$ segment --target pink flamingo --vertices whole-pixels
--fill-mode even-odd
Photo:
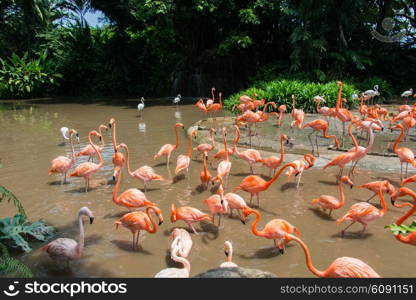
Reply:
[[[400,135],[395,142],[393,146],[393,150],[398,156],[400,161],[401,169],[401,177],[400,179],[402,182],[403,178],[403,163],[407,164],[406,165],[406,178],[407,176],[407,171],[409,162],[413,167],[415,167],[416,169],[416,161],[414,155],[414,153],[408,148],[404,147],[398,148],[398,144],[399,144],[404,135],[404,128],[402,124],[397,124],[391,128],[391,132],[392,130],[398,128],[402,131]]]
[[[341,231],[341,235],[343,236],[346,230],[352,225],[357,222],[361,223],[363,226],[363,232],[367,229],[368,223],[384,216],[387,210],[387,208],[382,191],[380,190],[378,193],[382,207],[380,210],[375,207],[367,202],[362,202],[353,204],[345,215],[337,220],[336,223],[339,224],[346,220],[352,221],[351,223]],[[387,189],[387,183],[386,186]]]
[[[240,210],[245,210],[243,209],[248,208],[248,206],[244,199],[239,195],[231,192],[224,195],[224,199],[227,200],[228,204],[228,206],[230,213],[231,218],[233,209],[237,210],[237,212],[240,218],[240,220],[242,220],[242,216],[241,215]]]
[[[284,142],[288,143],[288,138],[285,134],[281,134],[280,137],[280,158],[276,156],[273,155],[269,157],[265,158],[261,160],[261,163],[268,168],[269,168],[269,177],[271,176],[271,172],[273,169],[275,174],[277,168],[282,164],[284,156]]]
[[[125,158],[123,154],[118,151],[118,146],[116,140],[116,123],[114,118],[111,118],[109,122],[109,128],[112,128],[112,141],[114,149],[114,153],[112,159],[112,160],[114,167],[113,178],[117,177],[117,173],[120,172],[120,171],[124,164],[125,160]]]
[[[295,166],[295,167],[290,166],[289,168],[285,174],[288,175],[287,179],[290,180],[291,176],[294,175],[297,177],[297,183],[296,188],[298,189],[303,172],[313,166],[315,161],[315,157],[313,155],[309,154],[305,154],[303,158],[305,159],[303,160],[299,159],[292,162]]]
[[[206,113],[208,112],[206,106],[203,101],[204,100],[200,99],[194,104],[199,110],[201,110]]]
[[[286,105],[280,105],[278,109],[279,111],[278,127],[281,127],[282,125],[284,113],[285,113],[287,108],[286,109]]]
[[[177,247],[177,251],[179,255],[180,256],[186,258],[188,257],[190,252],[192,248],[193,242],[191,237],[189,233],[185,229],[179,228],[175,228],[172,232],[169,237],[173,242],[172,241],[170,250],[172,254],[174,251],[174,247]],[[177,239],[176,244],[175,246],[175,240]]]
[[[224,251],[227,258],[227,261],[222,263],[220,266],[220,268],[229,268],[238,267],[238,265],[232,262],[233,254],[233,249],[232,245],[230,241],[225,241],[224,246]]]
[[[217,131],[213,128],[210,128],[209,133],[210,131],[210,138],[211,144],[206,143],[200,144],[195,148],[193,149],[202,153],[207,157],[209,152],[211,152],[215,147],[214,135],[216,132]]]
[[[323,135],[323,138],[329,139],[333,139],[337,148],[339,148],[339,142],[336,136],[334,135],[327,135],[327,130],[329,126],[328,122],[324,120],[317,119],[303,125],[302,128],[305,128],[310,127],[312,130],[308,137],[312,147],[312,154],[314,154],[314,147],[313,143],[311,139],[312,134],[315,133],[316,146],[317,150],[317,155],[319,158],[319,154],[318,135],[319,131],[322,131]]]
[[[303,110],[295,108],[295,103],[296,99],[295,95],[292,95],[292,111],[291,113],[293,120],[290,126],[291,127],[297,126],[297,127],[301,129],[305,114]]]
[[[169,165],[170,157],[173,151],[177,149],[179,147],[179,143],[178,128],[181,127],[184,129],[184,125],[181,123],[176,123],[174,127],[175,131],[176,138],[176,142],[175,145],[171,144],[166,144],[162,146],[158,152],[153,158],[156,159],[162,156],[166,156],[167,158],[166,164]]]
[[[155,173],[154,169],[149,166],[146,165],[141,167],[137,169],[133,172],[131,171],[129,161],[129,152],[128,148],[126,144],[123,143],[119,145],[120,147],[125,149],[127,158],[127,162],[126,162],[128,174],[132,177],[137,179],[143,182],[144,186],[145,192],[147,192],[147,183],[155,180],[156,181],[161,181],[165,179],[161,176]]]
[[[71,160],[67,157],[63,156],[59,156],[52,160],[51,166],[48,172],[48,175],[51,175],[53,173],[60,173],[62,174],[61,185],[66,182],[66,175],[69,170],[74,164],[76,159],[75,156],[73,143],[72,136],[74,133],[78,138],[78,134],[74,129],[70,129],[69,132],[69,139],[71,150]]]
[[[92,145],[88,145],[81,150],[77,155],[78,157],[81,156],[89,156],[89,157],[88,161],[92,160],[94,156],[98,155],[97,154],[97,151],[101,153],[103,151],[104,147],[104,141],[101,130],[102,129],[108,130],[107,126],[101,124],[98,129],[98,131],[101,136],[101,146],[95,145],[95,149]]]
[[[239,128],[236,124],[235,126],[237,139],[236,143],[234,143],[233,148],[233,154],[237,155],[237,156],[246,161],[249,165],[251,173],[253,174],[253,164],[257,163],[262,161],[262,158],[260,152],[254,149],[248,149],[244,151],[240,152],[239,152],[237,147],[236,146],[239,140],[240,136],[240,132]]]
[[[215,96],[214,94],[215,88],[213,88],[215,87],[211,88],[211,92],[212,98],[208,99],[207,99],[206,103],[206,107],[208,110],[213,103],[214,105],[215,100]]]
[[[310,253],[308,248],[304,242],[299,238],[291,234],[285,234],[285,240],[289,241],[293,240],[300,244],[304,251],[306,259],[306,264],[309,270],[315,275],[319,277],[336,278],[378,278],[381,276],[374,271],[371,267],[362,261],[358,259],[349,257],[341,257],[334,260],[331,264],[326,270],[322,271],[317,269],[313,266]]]
[[[387,180],[383,180],[385,181],[374,181],[363,184],[357,187],[360,188],[365,188],[373,192],[373,195],[365,202],[368,202],[376,196],[380,190],[383,193],[387,193],[391,195],[391,196],[395,193],[395,189],[393,185]]]
[[[175,172],[175,174],[177,174],[183,170],[186,170],[188,174],[188,178],[189,176],[189,170],[190,160],[192,153],[192,139],[195,135],[196,133],[197,132],[193,130],[190,134],[189,137],[188,152],[186,155],[182,154],[178,156],[177,161]]]
[[[102,137],[97,131],[91,131],[88,135],[88,139],[90,144],[96,151],[98,155],[99,162],[98,164],[91,162],[86,162],[82,163],[76,167],[74,171],[68,176],[73,177],[82,177],[85,179],[86,185],[86,193],[88,190],[90,178],[90,177],[100,169],[103,165],[103,160],[100,152],[96,149],[96,145],[93,144],[91,139],[91,135],[98,136],[101,141]]]
[[[208,215],[195,208],[191,207],[186,207],[188,206],[176,208],[174,204],[172,204],[171,207],[171,222],[174,223],[179,220],[183,220],[197,236],[198,234],[193,225],[193,223],[198,222],[204,221],[205,220],[212,221],[212,218]]]
[[[225,159],[220,162],[217,167],[217,174],[216,178],[225,178],[225,186],[227,183],[228,175],[229,175],[231,168],[231,163],[229,159],[227,143],[227,138],[226,140],[227,134],[227,132],[225,127],[223,127],[222,131],[223,135],[224,147],[225,155]]]
[[[219,178],[220,182],[219,186],[217,190],[216,194],[212,195],[208,198],[203,201],[208,207],[210,211],[212,216],[212,221],[214,225],[215,215],[219,216],[218,228],[220,226],[221,222],[221,215],[227,213],[228,209],[228,205],[227,200],[224,199],[223,194],[224,192],[222,180],[223,179]]]
[[[353,183],[349,178],[348,176],[343,176],[339,182],[338,185],[340,196],[340,200],[335,197],[328,195],[320,195],[319,198],[314,199],[310,202],[313,204],[318,204],[325,212],[328,208],[329,210],[329,217],[331,214],[333,209],[338,209],[344,206],[345,202],[345,197],[342,186],[343,183],[348,184],[349,184],[351,188],[353,187]]]
[[[78,242],[72,239],[68,238],[59,238],[54,240],[50,242],[46,245],[41,248],[43,251],[47,252],[52,259],[60,261],[65,261],[68,265],[70,260],[74,260],[79,259],[82,255],[84,247],[84,229],[83,225],[82,216],[88,216],[91,225],[94,219],[94,215],[88,207],[82,207],[78,213],[78,217],[79,235]]]
[[[347,109],[343,108],[341,108],[341,104],[343,100],[344,99],[341,99],[343,84],[341,81],[338,81],[337,84],[339,86],[337,103],[336,104],[336,117],[342,122],[343,126],[342,139],[341,144],[342,148],[344,146],[345,134],[346,129],[345,126],[346,122],[351,122],[353,119],[352,113]]]
[[[201,184],[204,189],[207,189],[208,182],[211,180],[211,175],[207,167],[206,161],[206,157],[205,154],[202,154],[203,165],[203,169],[200,173],[200,178]]]

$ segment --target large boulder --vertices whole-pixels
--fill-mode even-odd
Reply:
[[[272,273],[263,271],[256,269],[251,269],[236,267],[234,268],[219,268],[211,269],[207,271],[194,276],[196,278],[276,278],[277,276]]]

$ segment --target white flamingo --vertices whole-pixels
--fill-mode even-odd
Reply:
[[[179,236],[177,237],[176,237],[171,248],[174,251],[171,251],[171,258],[176,262],[180,262],[183,266],[183,268],[168,268],[164,269],[157,273],[154,277],[157,278],[187,278],[189,277],[190,269],[191,268],[190,263],[186,258],[178,256],[179,249],[179,245],[181,242],[181,237]]]
[[[401,98],[402,97],[406,98],[406,102],[407,104],[408,97],[412,96],[413,92],[413,90],[411,87],[410,89],[405,91],[401,94]]]
[[[69,265],[69,261],[72,260],[79,259],[82,255],[84,247],[84,230],[83,225],[82,216],[88,216],[91,224],[93,223],[94,218],[93,214],[88,207],[82,207],[78,213],[79,237],[77,243],[75,240],[68,238],[59,238],[52,241],[43,247],[42,246],[42,250],[48,253],[51,258],[58,261],[66,261]]]
[[[376,96],[378,96],[380,95],[379,91],[379,87],[380,86],[376,85],[372,88],[374,89],[367,90],[363,93],[364,95],[364,99],[367,100],[372,99]]]
[[[181,100],[181,95],[179,94],[174,98],[173,103],[177,105],[178,105]]]
[[[224,246],[224,251],[227,258],[227,261],[222,263],[220,266],[220,268],[229,268],[238,267],[238,265],[232,262],[233,249],[232,245],[230,241],[225,241]]]
[[[143,111],[145,106],[144,101],[145,101],[144,97],[141,97],[140,101],[142,102],[138,104],[137,108],[139,112],[140,118],[142,115],[142,111]]]
[[[70,139],[68,135],[69,134],[69,130],[68,127],[62,127],[61,126],[60,131],[63,137],[64,141],[64,143]],[[79,144],[80,140],[78,134],[76,137]]]

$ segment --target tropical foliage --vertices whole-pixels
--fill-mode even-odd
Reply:
[[[0,276],[3,276],[8,278],[12,277],[27,278],[33,277],[32,271],[25,265],[18,260],[10,256],[9,252],[7,248],[4,244],[0,243],[1,252],[0,261]]]
[[[394,235],[402,234],[406,234],[414,232],[416,232],[416,220],[414,220],[410,225],[406,225],[404,224],[398,225],[394,223],[389,225],[385,226],[385,228],[390,228]]]

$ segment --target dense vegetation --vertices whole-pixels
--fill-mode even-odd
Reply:
[[[173,95],[179,92],[184,96],[209,96],[209,89],[212,85],[227,95],[246,88],[257,81],[270,82],[283,77],[308,82],[324,83],[336,80],[355,82],[358,89],[368,89],[377,83],[383,96],[398,93],[414,84],[416,59],[416,23],[415,18],[416,2],[412,0],[349,0],[343,1],[321,0],[272,0],[191,0],[2,0],[0,4],[0,64],[1,72],[0,97],[30,97],[48,94],[67,95],[105,95],[160,96]],[[99,9],[107,19],[102,27],[91,27],[85,19],[86,13]],[[400,37],[397,41],[385,42],[375,38],[374,32],[383,36]]]

